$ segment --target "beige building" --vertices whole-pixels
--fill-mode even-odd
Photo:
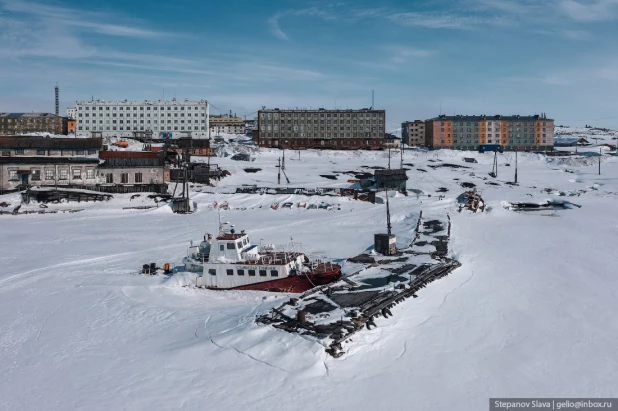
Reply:
[[[234,117],[210,117],[210,125],[211,137],[221,133],[230,134],[245,134],[246,130],[245,122],[242,118]]]
[[[425,125],[424,121],[420,120],[415,120],[402,123],[402,143],[403,143],[409,146],[426,146],[425,137]]]
[[[312,148],[335,149],[383,149],[385,145],[385,111],[369,109],[351,110],[326,110],[321,108],[313,110],[281,110],[277,108],[258,111],[258,126],[254,138],[261,147],[283,147],[293,149]]]

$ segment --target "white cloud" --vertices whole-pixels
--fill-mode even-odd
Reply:
[[[119,24],[119,16],[111,13],[95,11],[84,11],[82,10],[18,0],[5,0],[1,3],[0,10],[10,13],[12,19],[17,19],[19,14],[20,15],[35,19],[34,24],[54,25],[55,27],[67,30],[72,28],[78,31],[82,31],[115,36],[143,38],[152,38],[171,34],[137,27],[140,23],[136,21],[127,21],[126,24]]]
[[[572,0],[559,0],[558,5],[559,9],[573,20],[583,22],[589,22],[611,20],[615,19],[618,14],[618,0],[595,0],[584,2]]]
[[[318,17],[324,20],[335,20],[336,16],[332,12],[331,8],[338,7],[343,4],[338,4],[323,9],[319,9],[315,7],[293,10],[287,10],[278,12],[267,20],[269,25],[271,33],[281,40],[289,41],[289,38],[285,32],[280,28],[280,19],[288,19],[289,17],[310,16]]]
[[[504,20],[498,17],[490,18],[485,17],[460,14],[429,12],[405,12],[388,15],[388,19],[402,26],[419,27],[435,29],[471,29],[479,25],[501,25],[505,24]]]
[[[280,29],[278,20],[281,16],[281,13],[277,13],[268,20],[268,22],[270,26],[271,32],[278,38],[285,41],[289,40],[288,36]]]

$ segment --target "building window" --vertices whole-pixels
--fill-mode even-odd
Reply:
[[[113,182],[113,173],[107,173],[106,176],[106,183],[108,184],[112,184]]]
[[[60,169],[59,172],[59,179],[62,180],[68,180],[69,170],[67,169]]]
[[[72,171],[72,179],[81,179],[81,168],[74,168]]]
[[[46,151],[45,150],[37,149],[37,155],[45,155],[46,153]]]
[[[228,244],[227,242],[227,247],[228,251],[230,249],[234,250],[235,248],[235,243],[231,242],[229,242]]]
[[[263,277],[267,276],[267,271],[265,270],[259,270],[259,275]]]
[[[86,178],[89,179],[94,179],[95,177],[95,172],[94,168],[86,168]]]
[[[9,170],[9,181],[17,181],[18,179],[17,175],[17,171],[15,170]]]
[[[45,172],[45,179],[48,180],[53,180],[54,178],[54,170],[52,169],[46,169]]]
[[[233,274],[233,269],[227,269],[226,272],[228,276],[234,275]]]
[[[129,179],[128,178],[128,173],[122,173],[121,176],[121,183],[123,184],[127,184]]]
[[[24,149],[16,149],[15,152],[16,155],[24,155]]]
[[[237,271],[237,275],[240,276],[244,276],[244,270],[242,269],[238,269]]]
[[[142,173],[135,173],[135,183],[142,183]]]

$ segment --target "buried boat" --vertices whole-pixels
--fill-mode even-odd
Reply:
[[[321,259],[311,259],[291,246],[289,251],[277,251],[273,245],[261,246],[251,244],[248,234],[244,230],[237,234],[231,225],[221,225],[219,235],[207,234],[200,244],[189,248],[187,257],[183,259],[185,271],[197,273],[196,286],[210,289],[227,290],[232,289],[269,291],[299,293],[304,292],[316,286],[330,283],[338,280],[341,276],[341,266]]]

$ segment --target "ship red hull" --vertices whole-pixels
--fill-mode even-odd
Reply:
[[[253,284],[232,288],[236,290],[253,290],[275,292],[302,293],[320,285],[324,285],[339,280],[341,276],[340,270],[329,272],[317,275],[309,275],[308,277],[304,275],[296,275],[280,279]]]

